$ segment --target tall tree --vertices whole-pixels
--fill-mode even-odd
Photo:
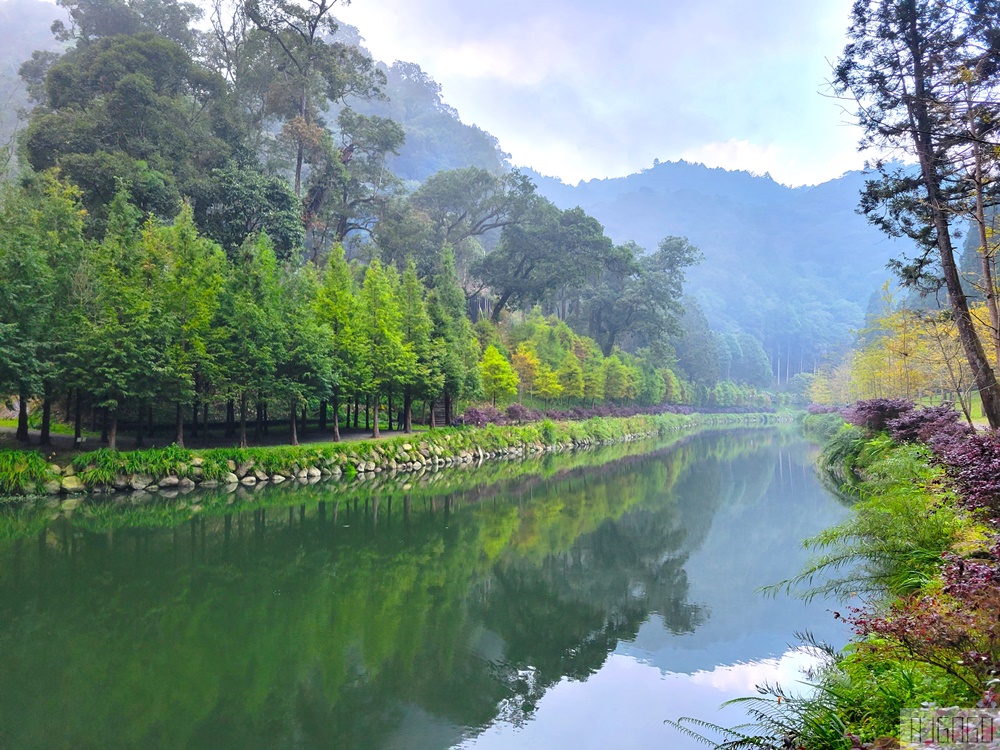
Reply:
[[[560,288],[576,288],[586,279],[599,273],[606,259],[612,253],[612,245],[600,223],[579,208],[562,211],[545,199],[536,198],[522,223],[509,225],[504,229],[500,245],[485,257],[476,272],[498,297],[492,315],[494,321],[498,321],[503,310],[510,301],[529,307],[543,300]]]
[[[360,331],[358,290],[342,246],[338,244],[332,248],[316,304],[320,317],[330,329],[332,336],[332,365],[331,394],[334,418],[334,440],[339,442],[339,411],[341,399],[346,395],[360,392],[369,378],[367,371]]]
[[[403,274],[399,300],[402,320],[403,342],[411,348],[415,357],[415,365],[412,372],[403,384],[404,410],[403,430],[406,434],[412,431],[412,406],[414,397],[430,400],[440,393],[444,383],[442,360],[446,347],[444,337],[434,337],[433,323],[427,309],[424,289],[417,276],[415,265],[410,262]]]
[[[628,334],[638,346],[661,342],[668,334],[677,333],[677,318],[681,312],[680,302],[685,268],[699,261],[702,254],[684,238],[669,237],[660,241],[657,251],[647,255],[634,242],[617,246],[605,261],[604,268],[584,290],[584,312],[589,333],[600,345],[605,356],[609,356],[616,345]]]
[[[17,394],[19,401],[17,440],[28,441],[27,405],[28,397],[41,392],[46,373],[44,350],[46,337],[45,323],[51,307],[59,302],[54,296],[53,271],[49,266],[33,207],[27,196],[10,184],[5,184],[0,199],[0,392]]]
[[[221,295],[218,324],[223,331],[222,350],[224,393],[238,401],[240,426],[239,439],[241,448],[247,445],[247,410],[250,397],[261,397],[274,387],[275,373],[284,344],[285,333],[280,309],[281,289],[277,263],[272,243],[265,233],[246,240],[235,258],[227,267],[225,286]]]
[[[441,394],[445,402],[445,419],[447,424],[451,424],[452,406],[456,398],[470,397],[480,392],[481,384],[478,365],[480,348],[466,312],[466,300],[455,271],[454,258],[450,247],[446,246],[440,253],[439,267],[434,279],[433,287],[429,300],[429,311],[434,324],[434,336],[445,341],[445,351],[442,363],[444,381]]]
[[[380,399],[389,389],[409,377],[416,364],[412,346],[404,341],[397,291],[399,282],[393,278],[394,268],[384,269],[377,259],[372,261],[365,274],[361,292],[359,327],[362,337],[366,369],[371,375],[367,390],[374,401],[373,438],[380,436],[379,424]]]
[[[148,249],[148,256],[156,259],[159,276],[155,281],[158,293],[157,310],[161,333],[164,340],[164,373],[161,393],[169,397],[176,405],[175,444],[184,446],[184,405],[195,399],[198,382],[207,383],[215,378],[218,336],[212,325],[217,314],[225,264],[225,258],[221,248],[212,241],[200,236],[194,223],[191,207],[187,203],[175,223],[169,227],[147,226],[143,234],[143,243]]]
[[[311,232],[310,239],[315,252],[333,242],[342,242],[351,232],[371,234],[386,204],[401,184],[385,163],[389,154],[397,153],[405,138],[402,128],[390,119],[361,115],[349,109],[342,109],[337,120],[341,142],[338,152],[313,171],[305,200],[305,221]]]
[[[142,401],[153,397],[164,372],[164,338],[157,308],[159,260],[149,244],[143,242],[138,224],[141,213],[129,203],[127,193],[120,189],[110,207],[105,237],[92,256],[86,282],[92,289],[81,323],[79,351],[81,360],[86,363],[86,389],[96,397],[98,405],[109,410],[109,447],[115,450],[119,411],[130,400]]]
[[[247,0],[245,7],[247,15],[257,27],[269,36],[276,48],[275,59],[279,61],[281,75],[272,89],[273,111],[284,120],[283,134],[294,146],[294,192],[301,197],[303,184],[303,170],[309,160],[309,153],[329,157],[329,148],[324,148],[323,122],[320,113],[329,102],[343,103],[348,96],[367,98],[378,96],[385,81],[384,73],[375,67],[374,62],[357,48],[329,39],[336,34],[337,24],[332,14],[338,0],[307,0],[302,4],[285,0]]]
[[[956,109],[952,84],[971,60],[982,56],[983,29],[976,21],[991,15],[994,29],[1000,17],[993,2],[929,0],[856,0],[848,33],[850,40],[834,71],[837,91],[858,101],[857,116],[865,134],[860,146],[901,153],[917,160],[917,171],[880,167],[880,179],[869,181],[860,206],[872,222],[890,234],[910,236],[917,242],[921,252],[913,263],[899,262],[896,267],[907,283],[920,283],[932,272],[932,256],[947,294],[962,345],[978,386],[985,414],[993,428],[1000,427],[1000,391],[997,379],[972,320],[958,270],[952,240],[951,223],[958,197],[954,182],[958,173],[956,148],[968,141],[967,122]]]
[[[285,330],[284,347],[280,353],[278,370],[279,390],[288,400],[290,412],[291,438],[293,446],[298,444],[297,412],[308,400],[326,398],[332,391],[337,376],[333,359],[335,342],[333,331],[324,319],[317,304],[320,294],[319,279],[314,267],[307,265],[298,269],[287,269],[284,275],[281,299]]]

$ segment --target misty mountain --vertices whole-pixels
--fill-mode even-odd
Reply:
[[[50,28],[54,20],[66,18],[63,9],[51,3],[34,0],[6,0],[0,3],[0,167],[3,166],[4,151],[9,144],[18,126],[18,114],[28,105],[25,87],[18,74],[19,66],[31,57],[34,50],[56,50],[60,44],[53,38]]]
[[[709,168],[699,164],[666,162],[627,177],[587,181],[574,186],[528,171],[541,193],[562,208],[579,206],[603,223],[609,236],[617,242],[632,240],[651,250],[664,236],[683,235],[704,252],[704,262],[689,271],[686,289],[698,299],[714,328],[726,332],[747,332],[762,340],[775,365],[780,355],[784,378],[801,370],[811,370],[816,361],[841,347],[848,340],[851,329],[861,327],[868,298],[890,275],[885,263],[905,247],[903,242],[889,239],[854,211],[865,177],[857,171],[813,187],[788,188],[766,176]]]

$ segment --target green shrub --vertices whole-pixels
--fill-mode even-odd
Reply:
[[[51,477],[48,463],[44,456],[36,451],[0,450],[0,495],[13,495],[30,494],[42,491],[45,483]]]

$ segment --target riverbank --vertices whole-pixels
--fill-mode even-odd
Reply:
[[[173,447],[127,452],[104,449],[78,455],[66,464],[52,463],[38,451],[0,451],[0,500],[27,495],[48,495],[139,491],[154,492],[231,485],[255,486],[260,483],[304,482],[330,480],[362,474],[414,472],[505,457],[518,457],[642,439],[706,425],[774,422],[783,418],[773,414],[664,414],[618,418],[595,418],[578,422],[544,422],[521,425],[490,425],[480,428],[445,428],[379,441],[313,443],[306,445],[192,450]]]
[[[839,653],[813,648],[825,661],[810,677],[817,689],[796,695],[775,687],[745,701],[758,722],[753,731],[739,736],[780,743],[790,737],[802,749],[899,747],[902,711],[929,706],[997,707],[996,677],[1000,669],[1000,640],[994,631],[1000,606],[1000,548],[996,531],[1000,514],[1000,481],[994,468],[1000,455],[1000,440],[993,434],[976,434],[948,407],[913,408],[912,404],[882,400],[860,403],[844,413],[851,425],[838,415],[811,415],[805,428],[827,437],[819,469],[842,480],[842,491],[857,498],[849,520],[818,535],[806,544],[816,555],[804,571],[772,589],[796,591],[807,598],[822,596],[841,600],[833,615],[849,624],[855,636]]]

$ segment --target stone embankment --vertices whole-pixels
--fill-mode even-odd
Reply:
[[[41,465],[15,479],[0,477],[0,494],[71,494],[139,491],[160,492],[166,496],[196,488],[288,482],[310,483],[347,477],[425,471],[500,458],[511,459],[550,452],[564,452],[606,444],[638,440],[720,421],[719,416],[665,414],[624,418],[596,418],[582,422],[544,423],[514,426],[488,426],[484,428],[443,429],[376,442],[330,443],[260,448],[190,451],[174,447],[144,451],[122,452],[102,450],[80,455],[67,465],[46,464],[39,454],[23,454],[37,458]],[[774,420],[774,415],[722,415],[724,422],[756,422]]]

